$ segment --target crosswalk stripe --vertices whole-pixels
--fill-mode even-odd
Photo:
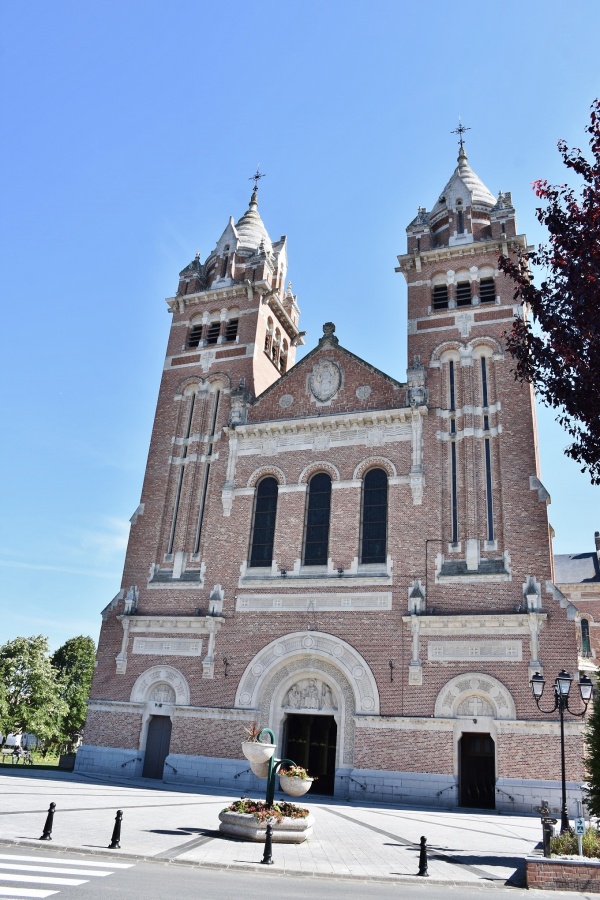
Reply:
[[[88,883],[88,879],[60,878],[42,876],[40,877],[24,875],[10,874],[6,874],[0,873],[0,881],[19,881],[32,884],[37,884],[66,885],[76,886]]]
[[[26,900],[26,898],[38,898],[42,900],[60,892],[53,890],[44,890],[21,888],[0,887],[0,897],[21,898],[21,900]]]
[[[20,871],[36,873],[46,873],[64,875],[88,876],[97,877],[106,877],[114,873],[111,871],[102,871],[54,866],[15,864],[0,862],[0,877],[4,870]]]
[[[84,865],[89,867],[108,868],[112,869],[119,868],[123,869],[133,867],[134,863],[130,864],[113,862],[94,861],[86,859],[63,858],[62,856],[45,857],[30,855],[29,856],[12,854],[0,854],[0,860],[33,862],[34,861],[44,863],[56,863],[62,865]]]

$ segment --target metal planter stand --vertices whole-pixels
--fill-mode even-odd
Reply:
[[[274,754],[269,760],[269,766],[267,778],[266,803],[267,807],[272,807],[274,802],[275,786],[275,781],[278,773],[282,766],[288,765],[295,766],[295,762],[289,759],[277,759]],[[271,744],[275,745],[276,743],[274,732],[269,728],[261,728],[257,738],[260,743],[262,735],[268,735]]]

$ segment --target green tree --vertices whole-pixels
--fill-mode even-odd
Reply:
[[[587,787],[584,791],[585,802],[593,816],[600,818],[600,692],[596,690],[592,713],[588,717],[585,735],[586,754],[585,763],[587,775]]]
[[[51,662],[58,675],[58,679],[60,695],[67,705],[67,710],[61,721],[61,736],[63,741],[75,742],[82,730],[86,719],[88,699],[94,670],[95,656],[95,645],[92,637],[78,636],[68,640],[52,655]]]
[[[585,130],[589,136],[590,160],[578,148],[569,149],[563,140],[557,145],[566,167],[577,176],[579,186],[577,191],[565,184],[552,186],[545,180],[534,181],[533,188],[545,205],[536,211],[537,219],[548,229],[549,243],[524,252],[517,260],[500,256],[499,266],[516,284],[515,294],[532,314],[532,318],[517,317],[507,338],[507,346],[516,362],[516,379],[533,384],[542,402],[558,411],[557,420],[574,440],[565,452],[587,470],[593,484],[600,484],[600,340],[599,314],[600,292],[600,99],[592,105],[590,123]],[[541,270],[541,280],[537,285],[530,275],[530,263]],[[541,330],[534,330],[533,323]]]
[[[56,673],[48,657],[48,641],[43,635],[28,637],[19,637],[0,646],[0,679],[4,688],[4,727],[6,731],[20,732],[30,732],[44,740],[52,740],[59,730],[61,717],[67,712],[67,705],[60,695]]]

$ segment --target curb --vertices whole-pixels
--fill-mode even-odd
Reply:
[[[0,839],[0,846],[8,846],[63,852],[84,856],[98,856],[115,860],[127,860],[167,865],[176,865],[191,868],[203,868],[219,871],[241,871],[273,877],[289,876],[318,880],[366,883],[395,883],[433,885],[445,885],[452,887],[476,888],[477,890],[524,889],[525,885],[510,885],[502,879],[491,879],[489,883],[473,880],[466,881],[443,879],[430,876],[425,880],[416,875],[360,875],[310,872],[285,868],[277,868],[277,864],[267,870],[258,867],[260,860],[255,864],[242,863],[231,865],[157,856],[151,856],[97,848],[86,849],[53,843],[41,847],[39,841],[34,839],[22,839],[16,840]]]

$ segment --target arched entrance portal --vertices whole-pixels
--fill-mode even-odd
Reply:
[[[292,760],[298,765],[307,769],[310,775],[318,779],[313,788],[313,793],[333,795],[334,791],[337,739],[337,725],[333,715],[323,715],[307,713],[292,713],[285,717],[283,725],[283,756]]]
[[[379,696],[376,681],[367,662],[356,649],[336,636],[321,632],[301,632],[283,635],[264,647],[248,665],[240,680],[236,694],[236,708],[253,710],[260,725],[267,725],[273,729],[282,757],[289,757],[320,778],[314,788],[317,793],[334,793],[335,776],[346,777],[354,762],[355,715],[379,715]]]

